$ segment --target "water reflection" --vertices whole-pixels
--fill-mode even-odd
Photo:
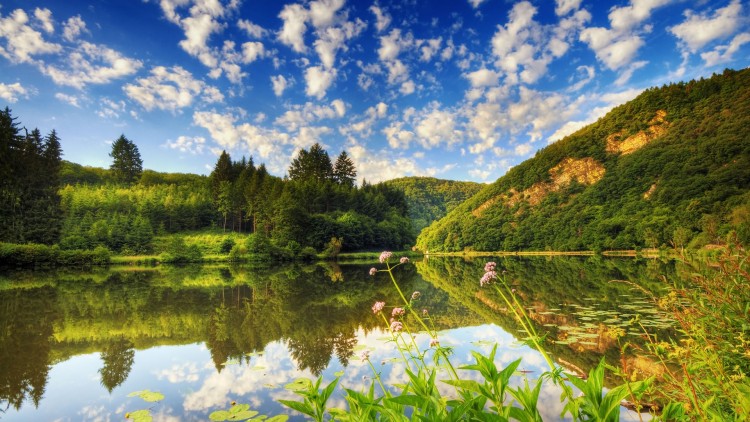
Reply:
[[[227,404],[230,396],[267,409],[269,413],[286,411],[274,403],[277,398],[290,398],[281,386],[299,376],[332,376],[334,371],[346,368],[347,387],[368,384],[369,371],[354,354],[369,347],[389,377],[397,378],[403,372],[389,366],[394,353],[382,339],[378,321],[369,309],[376,299],[395,305],[399,300],[388,279],[368,276],[369,265],[319,265],[264,268],[198,266],[194,267],[122,268],[89,272],[11,273],[0,276],[0,400],[6,419],[77,419],[120,413],[129,406],[126,393],[146,388],[162,391],[167,397],[159,411],[180,419],[194,411],[203,416]],[[603,355],[617,359],[617,347],[599,342],[592,348],[589,336],[578,342],[560,342],[569,327],[577,327],[589,334],[615,315],[641,312],[632,308],[637,293],[628,284],[607,282],[614,279],[629,280],[650,291],[660,288],[657,275],[674,275],[675,267],[668,263],[608,259],[498,259],[499,266],[506,268],[536,323],[558,342],[548,343],[556,359],[588,371]],[[514,346],[510,332],[517,336],[518,328],[490,290],[479,290],[478,282],[485,260],[432,259],[397,268],[397,278],[405,292],[418,291],[437,328],[443,330],[440,343],[455,345],[458,361],[469,361],[469,350],[482,350],[499,341],[504,344],[497,363],[507,363],[522,355],[526,366],[541,373],[536,352]],[[604,321],[582,320],[601,310]],[[644,314],[644,321],[654,321],[653,315]]]

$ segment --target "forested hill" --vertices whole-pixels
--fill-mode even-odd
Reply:
[[[542,149],[532,158],[519,165],[422,232],[417,241],[417,248],[430,251],[567,250],[629,249],[667,245],[698,247],[713,242],[722,242],[733,230],[746,245],[750,241],[750,72],[728,70],[711,78],[649,89],[630,102],[617,107],[598,121]]]
[[[412,226],[416,233],[443,217],[449,212],[481,190],[484,185],[479,183],[436,179],[431,177],[404,177],[384,182],[385,184],[403,191],[405,195]]]

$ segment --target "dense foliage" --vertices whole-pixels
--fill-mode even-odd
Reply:
[[[401,191],[384,184],[355,186],[356,169],[344,151],[333,166],[327,153],[318,143],[308,150],[302,149],[290,165],[288,180],[270,175],[262,164],[256,168],[252,159],[235,161],[225,152],[221,154],[210,176],[211,197],[221,216],[220,226],[227,230],[262,233],[278,245],[285,246],[292,242],[322,250],[335,238],[341,240],[341,249],[346,251],[376,248],[382,245],[399,248],[412,244],[414,237],[408,217],[406,199]]]
[[[53,129],[44,139],[39,130],[35,129],[22,135],[20,125],[12,115],[7,106],[0,114],[0,241],[16,243],[30,242],[48,244],[57,243],[60,232],[59,216],[60,212],[59,198],[56,193],[60,185],[61,150],[59,137]]]
[[[743,243],[750,241],[750,143],[746,128],[750,126],[750,70],[728,71],[710,78],[649,89],[633,100],[616,108],[597,122],[539,151],[535,157],[519,165],[421,233],[416,245],[421,249],[433,251],[490,250],[575,250],[628,249],[668,245],[697,247],[721,241],[729,231],[735,230]],[[603,170],[597,179],[592,168],[584,168],[578,176],[558,171],[565,162],[586,163]]]
[[[443,217],[459,205],[480,191],[484,185],[478,183],[436,179],[431,177],[405,177],[387,181],[385,184],[403,191],[406,198],[408,208],[413,227],[417,234],[423,229]]]

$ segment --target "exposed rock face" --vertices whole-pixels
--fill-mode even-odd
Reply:
[[[606,140],[606,151],[612,153],[619,153],[623,155],[629,154],[638,150],[647,144],[657,139],[667,133],[670,125],[665,118],[667,113],[663,110],[658,110],[654,118],[649,123],[650,127],[622,140],[623,132],[619,132],[608,136]]]
[[[471,212],[476,217],[480,217],[484,211],[499,201],[511,208],[524,199],[532,206],[540,204],[548,193],[558,191],[567,186],[574,180],[583,185],[592,185],[600,180],[604,175],[606,170],[602,164],[590,157],[580,159],[565,158],[557,165],[548,171],[552,180],[545,182],[538,182],[522,192],[511,189],[507,193],[490,198]]]

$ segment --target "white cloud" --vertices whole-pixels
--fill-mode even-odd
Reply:
[[[437,105],[433,104],[433,109],[425,114],[415,125],[415,132],[417,139],[425,149],[429,149],[440,146],[442,144],[449,146],[453,145],[461,141],[462,133],[457,127],[456,117],[453,113],[439,109]]]
[[[6,40],[5,46],[0,46],[0,55],[15,63],[28,63],[33,61],[33,56],[43,54],[59,53],[62,49],[61,45],[47,42],[43,38],[41,33],[33,29],[28,25],[29,21],[28,15],[22,9],[15,9],[8,17],[0,18],[0,37]]]
[[[78,97],[72,95],[68,95],[63,93],[55,93],[55,98],[70,105],[75,107],[80,108],[79,99]]]
[[[333,67],[335,63],[336,54],[338,50],[348,51],[346,43],[349,40],[358,36],[364,29],[367,25],[362,21],[358,19],[355,21],[347,21],[336,27],[328,27],[315,31],[318,38],[314,43],[315,49],[323,65],[329,69]]]
[[[310,125],[315,122],[326,119],[335,119],[344,117],[346,113],[346,105],[341,99],[335,99],[328,106],[324,105],[320,105],[308,102],[303,105],[294,106],[276,119],[273,124],[284,127],[287,131],[293,132]]]
[[[399,87],[399,92],[404,95],[409,95],[415,92],[416,88],[416,86],[414,82],[410,80],[406,80],[408,81],[403,82],[400,88]]]
[[[650,17],[652,11],[657,8],[667,4],[672,0],[631,0],[631,4],[627,6],[613,8],[608,16],[613,29],[623,31],[629,30]]]
[[[639,26],[650,17],[653,10],[670,2],[672,0],[631,0],[630,5],[612,8],[608,16],[610,23],[610,29],[599,27],[586,28],[581,33],[579,39],[587,44],[593,50],[598,60],[603,63],[611,70],[617,70],[630,64],[634,59],[638,51],[646,43],[638,33]],[[646,32],[650,30],[648,25],[641,29]]]
[[[377,183],[383,181],[411,175],[422,175],[426,176],[430,175],[427,171],[421,168],[414,159],[402,157],[393,156],[393,151],[372,151],[359,144],[356,144],[346,148],[357,169],[359,180],[365,179],[370,183]]]
[[[394,27],[387,36],[380,36],[380,42],[381,46],[378,50],[378,55],[380,60],[386,62],[395,60],[398,56],[402,49],[409,48],[413,43],[413,39],[410,33],[404,36],[403,37],[400,29]]]
[[[649,63],[646,61],[637,61],[629,65],[628,68],[623,71],[618,77],[614,83],[615,86],[622,86],[626,84],[630,79],[635,71],[643,67]]]
[[[19,96],[28,96],[28,91],[20,83],[16,82],[17,83],[10,84],[0,83],[0,98],[10,103],[14,103],[18,101]]]
[[[64,69],[53,65],[42,66],[41,70],[47,75],[51,77],[56,84],[70,86],[81,89],[88,84],[104,84],[116,79],[131,75],[142,67],[142,61],[125,57],[118,52],[106,47],[82,41],[66,60],[68,67]]]
[[[518,156],[525,156],[529,154],[533,149],[532,145],[529,143],[518,144],[514,149],[514,153]]]
[[[193,123],[197,126],[205,128],[222,149],[242,149],[251,155],[265,160],[269,170],[283,173],[289,161],[287,156],[283,152],[283,147],[290,144],[291,138],[288,134],[266,129],[247,123],[235,124],[239,118],[230,113],[222,114],[212,111],[210,112],[194,112],[193,117]]]
[[[127,84],[122,88],[128,96],[140,104],[147,110],[157,109],[173,111],[192,105],[196,97],[200,97],[201,101],[209,103],[223,102],[223,94],[216,88],[208,85],[202,81],[194,79],[190,72],[178,66],[167,68],[159,65],[151,70],[151,76],[138,79],[135,84]]]
[[[581,65],[576,68],[576,74],[580,75],[579,80],[568,88],[568,92],[574,92],[579,90],[594,79],[596,73],[593,66]],[[569,82],[573,82],[573,77],[570,78]]]
[[[384,31],[390,24],[392,19],[391,16],[384,12],[383,12],[381,8],[373,4],[369,9],[375,16],[376,20],[375,26],[378,33]]]
[[[735,36],[728,45],[723,45],[717,46],[714,50],[701,53],[701,57],[709,67],[728,62],[732,60],[732,56],[746,43],[750,42],[750,33],[744,32]]]
[[[245,31],[250,37],[254,38],[259,39],[267,35],[268,31],[259,25],[255,24],[249,20],[241,19],[237,21],[237,26],[241,29]]]
[[[338,11],[344,4],[344,0],[314,0],[309,5],[309,14],[312,25],[317,29],[324,29],[334,24],[334,20]]]
[[[474,88],[481,88],[485,87],[498,86],[500,74],[494,71],[483,68],[476,71],[462,75],[468,79],[473,89]]]
[[[564,16],[573,11],[578,9],[582,0],[556,0],[556,5],[555,12],[557,16]]]
[[[326,94],[326,92],[333,82],[336,75],[336,69],[325,69],[319,66],[314,66],[306,69],[304,75],[306,83],[306,95],[320,99],[322,99]]]
[[[39,22],[44,31],[50,34],[54,32],[54,22],[52,18],[52,13],[49,9],[45,8],[44,9],[36,8],[34,11],[34,16]]]
[[[441,48],[442,38],[438,36],[438,38],[426,40],[420,48],[420,54],[421,52],[420,60],[424,62],[429,62],[432,58]]]
[[[469,4],[475,9],[478,9],[480,5],[486,1],[487,0],[468,0]]]
[[[204,137],[198,137],[180,136],[175,140],[168,140],[165,144],[166,148],[174,149],[184,153],[189,153],[193,155],[202,154],[205,148],[206,140]],[[170,382],[178,382],[171,379]]]
[[[686,45],[688,49],[694,53],[701,48],[712,41],[730,36],[738,27],[741,23],[742,15],[742,3],[738,0],[733,0],[730,4],[725,7],[717,9],[713,12],[713,16],[709,17],[708,13],[698,14],[690,10],[685,11],[685,21],[668,29],[676,37]]]
[[[252,63],[258,59],[263,57],[265,53],[264,45],[259,42],[247,42],[242,44],[242,62],[246,64]]]
[[[78,37],[82,33],[88,32],[86,28],[86,24],[79,15],[70,18],[64,23],[63,28],[63,38],[70,42],[74,42]]]
[[[308,19],[308,13],[302,5],[296,4],[286,4],[278,16],[283,20],[283,24],[282,28],[278,34],[278,40],[284,44],[291,47],[295,51],[299,53],[305,53],[306,49],[304,41],[304,35],[306,28],[305,24]]]
[[[275,95],[278,97],[282,96],[284,91],[291,85],[291,81],[286,79],[283,75],[277,75],[275,76],[271,76],[272,87]]]

